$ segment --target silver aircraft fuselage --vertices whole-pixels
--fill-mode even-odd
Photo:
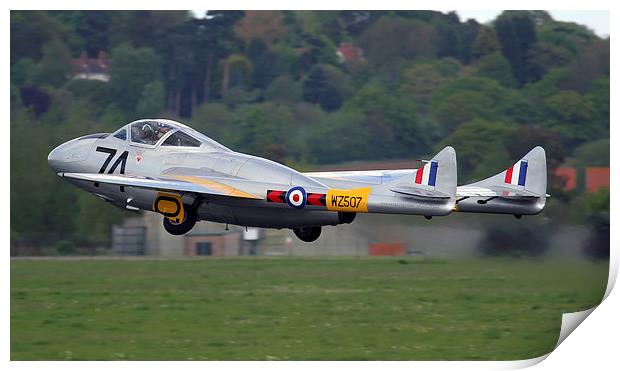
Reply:
[[[410,177],[413,171],[403,170],[385,171],[379,176],[367,181],[354,181],[342,179],[314,178],[303,174],[291,168],[267,159],[233,151],[205,137],[185,126],[180,126],[179,130],[187,131],[202,142],[197,148],[181,147],[168,147],[161,145],[162,141],[154,145],[145,145],[132,142],[130,138],[120,139],[110,134],[92,134],[72,140],[57,147],[49,154],[48,161],[53,170],[61,176],[68,173],[95,174],[116,174],[139,177],[167,177],[185,180],[207,187],[221,189],[223,194],[202,194],[198,192],[180,192],[184,203],[197,205],[198,219],[247,226],[277,228],[290,228],[339,224],[351,222],[357,212],[410,214],[429,216],[447,215],[452,211],[455,197],[431,198],[427,199],[393,192],[384,183],[403,177]],[[64,177],[67,181],[123,209],[153,211],[153,204],[158,194],[163,191],[177,192],[175,189],[149,189]],[[329,198],[326,206],[308,204],[302,209],[293,208],[283,202],[270,202],[266,197],[268,190],[286,191],[292,187],[303,187],[306,193],[326,194],[330,191],[342,190],[331,196],[337,197],[350,192],[355,196],[359,195],[364,198],[357,205],[333,204]]]

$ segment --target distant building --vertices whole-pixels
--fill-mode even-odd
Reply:
[[[371,243],[368,247],[368,255],[373,256],[403,256],[406,254],[405,243]]]
[[[585,169],[586,181],[585,188],[588,193],[596,192],[601,189],[610,187],[610,171],[609,167],[589,167]]]
[[[347,62],[362,59],[363,57],[363,51],[361,48],[357,47],[350,43],[341,43],[337,49],[337,53],[340,63]]]
[[[104,51],[100,51],[96,59],[88,58],[87,53],[82,51],[80,58],[71,60],[73,74],[72,78],[75,79],[94,80],[99,81],[108,82],[110,78],[109,70],[110,64],[107,55]]]
[[[588,193],[596,192],[601,189],[610,187],[610,171],[609,167],[588,167],[578,171],[577,168],[566,166],[556,168],[554,175],[563,179],[564,183],[562,189],[565,191],[572,191],[576,189],[580,183],[579,189],[580,189]],[[578,179],[584,179],[579,182]]]
[[[575,189],[577,185],[577,172],[575,168],[571,167],[559,167],[554,171],[555,176],[562,179],[564,183],[563,184],[563,190],[567,191],[571,191]]]
[[[112,249],[115,254],[124,255],[149,255],[173,257],[178,256],[195,256],[200,255],[217,256],[255,255],[258,243],[264,238],[264,230],[252,228],[246,229],[242,227],[204,221],[200,222],[186,235],[174,236],[165,231],[162,225],[162,216],[156,213],[146,212],[141,216],[125,219],[122,225],[114,225],[112,231]]]

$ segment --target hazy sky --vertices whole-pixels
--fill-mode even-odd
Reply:
[[[573,22],[582,24],[593,30],[598,36],[605,37],[609,35],[609,11],[595,11],[577,10],[573,11],[561,10],[556,11],[552,10],[548,11],[555,20]],[[468,10],[464,11],[457,11],[462,21],[472,18],[476,19],[479,23],[485,23],[494,19],[501,13],[501,10],[478,11],[474,10]]]

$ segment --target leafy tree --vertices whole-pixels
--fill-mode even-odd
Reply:
[[[500,51],[500,45],[496,34],[494,29],[490,27],[486,26],[481,26],[475,40],[472,45],[471,55],[474,60],[479,59],[489,54]]]
[[[72,93],[73,97],[84,101],[88,101],[89,107],[94,114],[97,115],[101,114],[108,106],[111,100],[108,89],[108,83],[96,80],[72,79],[62,89]]]
[[[63,31],[61,25],[44,11],[11,11],[10,16],[10,25],[11,29],[10,36],[10,63],[13,64],[22,58],[29,58],[38,63],[43,54],[43,46],[52,39],[62,39],[63,35]]]
[[[293,75],[298,76],[303,75],[310,72],[313,67],[317,64],[327,65],[328,64],[337,64],[336,46],[332,43],[330,39],[322,35],[303,34],[303,42],[302,47],[298,49],[299,57],[295,66],[293,66]]]
[[[110,51],[110,44],[108,38],[109,33],[108,32],[112,19],[112,12],[108,11],[83,11],[85,12],[80,12],[82,16],[78,20],[76,27],[76,32],[84,41],[84,45],[86,53],[93,57],[97,56],[100,51]]]
[[[580,49],[596,39],[598,38],[593,32],[584,26],[569,22],[552,21],[546,23],[538,28],[537,31],[538,38],[542,41],[564,49],[574,57],[579,55]]]
[[[19,108],[23,107],[23,104],[21,100],[19,88],[15,85],[11,83],[10,86],[10,112],[11,116],[14,115]]]
[[[54,244],[54,249],[61,255],[70,255],[74,254],[76,250],[76,246],[75,245],[72,241],[66,240],[61,240]]]
[[[455,78],[460,76],[463,66],[460,61],[454,58],[448,57],[439,59],[435,65],[442,76],[449,78]]]
[[[550,118],[548,125],[555,129],[563,135],[568,145],[573,146],[589,139],[596,138],[598,133],[599,128],[593,127],[589,124],[594,120],[596,114],[594,106],[590,100],[576,92],[572,91],[562,91],[544,100],[544,104]]]
[[[587,142],[577,147],[574,152],[575,165],[582,169],[586,167],[595,166],[605,167],[610,165],[610,138],[605,138],[594,141]]]
[[[372,150],[369,142],[371,134],[369,130],[360,130],[365,125],[365,117],[364,113],[357,110],[340,110],[328,114],[324,121],[319,122],[316,128],[312,132],[311,143],[321,143],[321,146],[311,146],[311,153],[313,160],[319,163],[333,163],[368,158]],[[375,154],[380,150],[377,148]]]
[[[188,19],[164,30],[159,35],[159,42],[155,49],[163,57],[162,62],[167,92],[167,108],[184,117],[190,117],[193,109],[196,105],[216,98],[222,92],[220,75],[222,71],[218,73],[219,61],[240,48],[239,42],[235,37],[233,29],[236,22],[245,14],[240,11],[209,11],[207,18],[197,19]]]
[[[225,91],[218,101],[219,101],[233,107],[244,104],[249,104],[254,103],[259,101],[259,91],[255,89],[253,90],[248,90],[241,86],[235,86]]]
[[[585,212],[583,216],[585,222],[591,226],[591,236],[585,243],[584,251],[591,259],[609,259],[610,253],[610,189],[602,189],[595,193],[587,194],[582,203]]]
[[[253,74],[252,78],[254,87],[260,89],[265,89],[276,78],[287,73],[292,70],[291,65],[279,52],[269,49],[265,49],[261,52],[257,52],[252,60],[253,66]]]
[[[327,111],[332,111],[338,109],[342,104],[342,96],[340,95],[336,86],[329,78],[324,66],[317,65],[310,71],[303,83],[303,99],[309,102],[320,104],[323,109]]]
[[[476,76],[486,77],[497,81],[505,87],[516,87],[516,81],[513,77],[510,64],[503,56],[500,52],[493,52],[480,58],[476,64]]]
[[[165,91],[164,84],[158,80],[146,84],[136,107],[136,113],[141,117],[152,117],[157,115],[163,111],[165,106]]]
[[[460,22],[458,16],[454,11],[447,14],[439,13],[437,14],[431,22],[436,25],[438,40],[438,57],[451,57],[456,58],[465,63],[470,63],[472,46],[476,39],[480,26],[475,20],[469,20],[463,23]]]
[[[536,41],[536,34],[534,21],[529,13],[524,11],[504,11],[494,22],[494,27],[501,45],[501,49],[503,54],[510,63],[512,67],[513,74],[517,81],[521,85],[532,80],[528,73],[529,68],[528,59],[528,54],[531,47]]]
[[[37,117],[41,115],[47,111],[50,105],[51,101],[50,95],[44,90],[35,86],[31,85],[20,87],[19,92],[19,97],[22,105],[28,109],[32,109],[32,111]]]
[[[10,76],[11,83],[17,85],[15,86],[20,86],[32,83],[33,78],[36,72],[37,65],[32,59],[28,58],[23,58],[19,60],[12,66],[11,65]]]
[[[565,49],[561,48],[549,43],[543,42],[537,42],[531,48],[528,55],[529,71],[528,73],[534,81],[540,80],[549,70],[555,67],[561,67],[566,65],[570,62],[571,58],[570,52]]]
[[[238,144],[240,149],[256,155],[272,159],[279,162],[284,162],[290,155],[291,151],[290,144],[295,141],[295,136],[287,133],[294,133],[294,123],[293,114],[285,107],[268,102],[251,105],[246,105],[239,108],[238,115],[238,129],[240,133],[240,140]]]
[[[139,48],[145,47],[155,49],[162,45],[161,42],[166,38],[170,31],[187,22],[191,21],[188,11],[171,11],[138,10],[132,11],[111,12],[110,20],[108,40],[110,48],[112,49],[123,44],[130,44]]]
[[[357,37],[382,16],[388,12],[384,11],[353,10],[351,11],[340,11],[339,16],[342,26],[351,37]]]
[[[600,78],[610,75],[610,57],[609,38],[602,40],[597,38],[589,43],[588,45],[580,50],[579,57],[570,64],[571,73],[573,77],[573,82],[575,89],[582,93],[587,92],[590,88],[590,84]]]
[[[122,14],[128,14],[123,12],[103,11],[87,11],[62,10],[58,11],[49,11],[48,14],[62,25],[65,36],[64,41],[71,50],[73,55],[76,56],[85,51],[89,56],[94,57],[101,51],[109,51],[110,47],[109,36],[110,35],[112,19]]]
[[[109,246],[110,234],[111,226],[120,223],[118,222],[127,216],[132,215],[127,211],[123,211],[108,204],[102,202],[102,200],[90,194],[83,192],[78,192],[75,204],[75,211],[78,217],[75,218],[74,237],[82,246],[101,247],[105,247]]]
[[[441,74],[437,66],[429,63],[419,63],[405,70],[403,74],[402,82],[400,86],[400,92],[413,98],[419,107],[426,107],[433,93],[447,83],[448,79]]]
[[[436,122],[443,127],[445,133],[449,133],[463,123],[479,118],[487,120],[504,120],[508,119],[520,122],[526,121],[531,114],[528,104],[520,94],[514,90],[502,86],[496,81],[488,78],[474,77],[467,77],[455,80],[437,91],[431,99],[431,115]]]
[[[557,93],[561,90],[576,90],[575,86],[572,82],[572,71],[567,68],[554,68],[547,73],[542,79],[534,83],[528,84],[522,89],[526,93],[531,97],[541,100],[538,103],[542,104],[542,99],[549,97]]]
[[[344,34],[342,25],[338,16],[338,12],[332,12],[334,13],[329,12],[331,16],[323,21],[322,26],[323,33],[335,44],[340,44],[345,36]]]
[[[58,131],[47,125],[32,125],[33,118],[24,112],[18,112],[11,129],[11,147],[29,149],[11,152],[11,200],[13,205],[20,205],[11,209],[11,229],[20,236],[21,243],[33,246],[45,246],[64,236],[72,236],[74,218],[72,209],[65,207],[74,203],[76,194],[70,185],[63,182],[59,182],[56,175],[49,169],[47,162],[47,154],[54,148],[53,141],[60,143]],[[41,205],[45,205],[44,212],[41,212]]]
[[[610,189],[603,189],[588,196],[585,199],[585,208],[587,213],[610,212]]]
[[[343,68],[337,67],[333,65],[325,64],[322,66],[329,80],[329,83],[333,85],[343,100],[348,100],[354,94],[356,89],[354,88],[352,80],[349,75],[345,72]]]
[[[380,66],[384,69],[394,74],[394,70],[399,64],[401,59],[410,60],[414,60],[417,58],[434,58],[437,54],[437,36],[434,27],[424,22],[415,19],[397,18],[383,16],[375,22],[359,37],[358,41],[360,45],[364,50],[364,54],[373,66]]]
[[[70,56],[69,51],[63,43],[58,40],[54,40],[45,45],[43,49],[43,56],[36,70],[32,79],[34,83],[40,86],[46,86],[59,87],[69,80],[71,71]]]
[[[227,90],[231,87],[239,86],[243,88],[251,85],[251,81],[253,66],[249,59],[240,54],[232,54],[222,61],[223,66],[222,85],[222,95],[225,95]]]
[[[286,31],[283,24],[284,18],[281,11],[261,10],[255,10],[251,11],[246,11],[243,17],[236,23],[234,30],[237,36],[244,41],[247,46],[254,39],[259,39],[268,46],[272,45],[285,35]]]
[[[122,110],[128,113],[132,112],[136,107],[145,89],[146,85],[158,79],[160,74],[160,60],[153,50],[148,48],[134,48],[127,44],[123,44],[112,51],[110,73],[109,91],[115,102]]]
[[[264,96],[266,100],[281,104],[288,104],[301,101],[302,95],[301,85],[297,82],[287,75],[283,75],[276,78],[267,88]]]
[[[197,107],[193,115],[191,122],[192,127],[219,142],[227,146],[235,146],[239,144],[241,140],[241,133],[235,127],[238,121],[237,114],[226,105],[221,103],[206,103]]]
[[[428,152],[430,139],[434,132],[431,127],[426,127],[419,122],[415,104],[405,97],[395,94],[391,94],[381,86],[375,83],[368,83],[349,100],[344,108],[346,110],[356,110],[363,113],[365,118],[362,126],[369,136],[366,144],[367,156],[374,154],[381,153],[386,157],[405,156],[409,157],[413,154],[423,154]]]
[[[600,136],[608,136],[610,128],[610,83],[609,76],[604,76],[592,82],[590,90],[586,96],[593,104],[597,114],[597,118],[594,124],[600,127]]]
[[[459,155],[458,167],[459,183],[477,180],[481,180],[492,174],[502,171],[511,161],[506,145],[514,128],[511,124],[503,122],[491,122],[480,119],[475,119],[461,125],[454,131],[435,146],[435,152],[447,145],[452,145]]]

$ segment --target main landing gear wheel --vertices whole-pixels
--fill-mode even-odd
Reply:
[[[321,226],[316,226],[318,227],[309,227],[293,228],[293,231],[296,236],[301,240],[305,242],[312,242],[316,240],[317,240],[320,235],[322,230]]]
[[[184,220],[180,223],[174,223],[164,216],[163,223],[164,228],[167,232],[173,235],[182,235],[188,232],[193,228],[197,221],[197,214],[196,210],[193,206],[185,204],[184,207]]]

